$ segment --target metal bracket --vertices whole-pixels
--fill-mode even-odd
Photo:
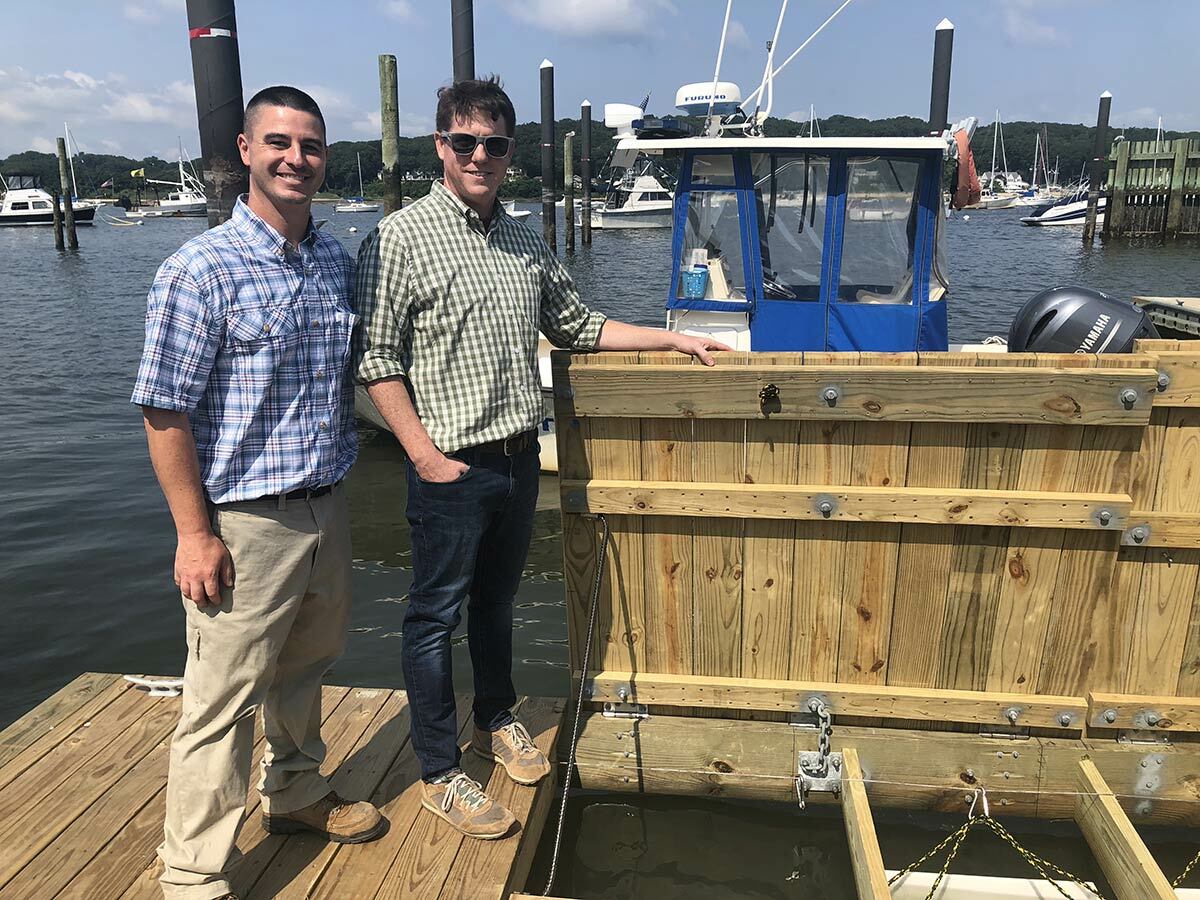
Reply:
[[[1169,732],[1152,730],[1124,729],[1118,732],[1117,741],[1121,744],[1130,745],[1134,744],[1153,745],[1170,745]]]
[[[1152,532],[1150,525],[1147,523],[1139,523],[1128,528],[1123,532],[1121,540],[1121,545],[1134,546],[1143,546],[1150,539]]]
[[[602,713],[603,717],[614,719],[631,719],[642,720],[649,719],[648,706],[644,704],[617,702],[604,702]]]
[[[830,793],[837,797],[841,792],[843,758],[842,753],[836,752],[823,756],[820,751],[800,751],[797,756],[797,774],[795,782],[799,808],[805,809],[808,795],[814,792]]]
[[[1164,782],[1164,771],[1166,758],[1163,754],[1151,752],[1142,757],[1135,772],[1134,792],[1140,798],[1134,807],[1134,814],[1144,816],[1149,815],[1153,810],[1152,798],[1157,796]]]

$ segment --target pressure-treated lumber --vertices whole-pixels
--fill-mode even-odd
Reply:
[[[583,514],[590,513],[731,518],[1010,526],[1121,531],[1130,515],[1131,500],[1127,494],[1095,494],[981,489],[953,491],[941,488],[715,483],[696,483],[685,485],[669,482],[613,480],[563,480],[561,505],[566,512]],[[827,502],[828,513],[820,507]]]
[[[1195,349],[1174,351],[1154,351],[1159,371],[1167,376],[1169,381],[1165,389],[1158,392],[1153,399],[1154,406],[1179,407],[1200,407],[1200,346]]]
[[[1176,894],[1117,801],[1105,780],[1091,760],[1083,759],[1078,766],[1078,794],[1076,798],[1075,819],[1119,900],[1174,900]]]
[[[643,417],[760,418],[889,421],[978,421],[1096,425],[1145,425],[1157,385],[1158,371],[1148,368],[1107,368],[1085,369],[958,366],[764,366],[666,367],[637,365],[571,365],[556,391],[570,391],[577,416]],[[769,383],[779,388],[777,407],[765,413],[759,394]],[[831,388],[839,395],[832,403],[822,398]],[[1132,391],[1125,402],[1122,393]]]
[[[1131,546],[1185,549],[1200,549],[1200,516],[1183,514],[1140,510],[1133,510],[1128,513],[1124,543]],[[1140,526],[1145,526],[1144,537],[1133,534],[1133,530]]]
[[[843,748],[842,810],[859,900],[887,900],[891,896],[870,808],[857,751],[852,747]]]
[[[751,709],[808,714],[810,701],[817,698],[830,708],[834,716],[871,717],[1011,726],[1016,725],[1082,730],[1088,703],[1081,697],[989,692],[777,680],[601,671],[588,675],[592,700],[702,707],[710,709]]]
[[[1188,697],[1095,693],[1091,693],[1088,698],[1087,720],[1089,727],[1132,730],[1154,730],[1184,732],[1200,732],[1200,698]]]

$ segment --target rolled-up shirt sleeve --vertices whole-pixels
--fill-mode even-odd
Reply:
[[[581,301],[571,276],[558,258],[547,247],[543,256],[543,289],[540,308],[540,328],[553,345],[560,348],[587,351],[596,350],[602,328],[607,318],[604,314],[592,311]]]
[[[220,329],[215,323],[208,298],[191,273],[171,257],[159,269],[148,295],[144,347],[131,399],[132,403],[142,406],[189,413],[195,410],[204,394],[220,344]]]
[[[402,351],[403,341],[411,304],[408,289],[408,273],[407,256],[402,240],[385,222],[365,239],[359,249],[355,295],[361,321],[354,337],[355,375],[359,382],[367,383],[407,373]]]

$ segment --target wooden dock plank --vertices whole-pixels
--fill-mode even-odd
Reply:
[[[140,706],[127,718],[114,718],[122,727],[107,727],[108,719],[100,719],[89,730],[86,755],[81,753],[69,768],[68,777],[53,779],[55,786],[35,803],[23,804],[20,799],[29,795],[18,778],[0,797],[0,820],[4,825],[0,832],[5,852],[0,862],[0,884],[7,883],[88,808],[163,740],[174,727],[177,717],[175,706],[132,690],[133,698]],[[31,809],[41,810],[41,815],[28,815]]]
[[[69,723],[68,716],[79,711],[88,703],[88,710],[94,709],[97,696],[114,687],[120,676],[108,673],[84,673],[18,719],[0,732],[0,773],[8,771],[8,763],[14,757],[51,733]],[[91,712],[82,712],[85,718]]]
[[[864,777],[857,751],[851,747],[844,747],[843,752],[843,769],[844,789],[842,799],[844,822],[849,845],[854,876],[859,900],[889,900],[891,893],[888,883],[864,782]]]

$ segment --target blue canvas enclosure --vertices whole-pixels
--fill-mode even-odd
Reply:
[[[681,160],[674,207],[672,287],[667,309],[739,312],[747,316],[753,350],[907,351],[947,349],[946,279],[938,250],[942,152],[924,147],[839,146],[829,139],[807,142],[750,139],[745,147],[675,145]],[[683,273],[699,263],[708,266],[708,288],[703,298],[685,297]]]

